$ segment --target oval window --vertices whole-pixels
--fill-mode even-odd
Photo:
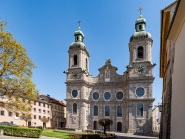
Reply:
[[[144,89],[142,88],[137,88],[136,93],[136,94],[138,97],[142,97],[144,94]]]
[[[111,96],[112,95],[108,92],[107,91],[104,95],[104,97],[106,100],[110,100]]]
[[[78,95],[78,91],[77,90],[73,90],[72,93],[72,95],[73,97],[77,97]]]
[[[99,96],[100,95],[96,92],[93,93],[93,98],[94,100],[98,100]]]
[[[118,92],[116,95],[116,97],[119,101],[120,100],[123,98],[123,93],[122,92]]]

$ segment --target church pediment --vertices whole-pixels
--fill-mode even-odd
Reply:
[[[105,63],[105,65],[98,69],[99,71],[104,70],[108,67],[109,68],[115,70],[115,71],[118,70],[117,67],[112,66],[111,63],[110,59],[107,59]]]
[[[112,66],[111,63],[110,59],[107,59],[105,63],[105,65],[98,69],[100,73],[99,74],[99,82],[114,82],[118,80],[122,80],[120,79],[124,76],[122,75],[120,75],[115,72],[118,70],[117,67]]]

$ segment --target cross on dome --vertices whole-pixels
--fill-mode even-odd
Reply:
[[[80,30],[80,21],[81,23],[80,19],[77,23],[79,24],[78,30]]]
[[[141,7],[137,10],[140,11],[140,15],[139,18],[142,18],[141,11],[144,9]]]

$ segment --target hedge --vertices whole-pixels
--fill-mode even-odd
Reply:
[[[72,136],[71,134],[71,139],[101,139],[103,138],[99,136],[101,135],[95,134],[73,134]]]
[[[14,127],[10,126],[4,126],[0,125],[0,130],[4,130],[4,134],[7,135],[19,137],[26,137],[35,138],[39,138],[42,132],[43,131],[39,129],[27,128]]]

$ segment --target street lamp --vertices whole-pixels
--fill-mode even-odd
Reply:
[[[162,112],[162,106],[163,108],[164,104],[167,104],[166,101],[165,103],[161,103],[159,106],[159,112]]]

